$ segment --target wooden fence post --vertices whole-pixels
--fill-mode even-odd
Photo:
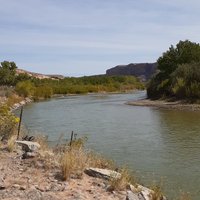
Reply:
[[[21,125],[23,112],[23,105],[21,108],[20,119],[18,127],[18,132],[17,139],[19,139],[19,137]]]

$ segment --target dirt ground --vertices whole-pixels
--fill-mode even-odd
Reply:
[[[114,199],[119,200],[126,199],[126,191],[118,192],[111,192],[107,191],[108,184],[105,180],[97,178],[91,177],[83,173],[82,177],[73,177],[66,181],[61,180],[60,175],[61,171],[57,168],[51,169],[46,169],[41,161],[36,158],[28,159],[21,159],[21,151],[16,151],[11,153],[7,151],[4,147],[1,147],[0,152],[0,199],[5,200],[62,200],[84,200],[88,199],[105,200],[112,200]]]

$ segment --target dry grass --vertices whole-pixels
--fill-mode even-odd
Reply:
[[[14,93],[14,89],[10,87],[6,86],[0,86],[0,97],[8,97]]]
[[[39,143],[41,147],[39,151],[39,156],[35,160],[35,166],[42,167],[46,168],[44,169],[49,169],[53,168],[60,169],[62,173],[62,179],[67,180],[71,178],[81,178],[83,173],[86,168],[91,167],[104,168],[113,170],[116,169],[114,162],[110,160],[106,159],[100,155],[84,149],[85,138],[81,138],[74,140],[71,144],[71,146],[67,145],[61,145],[56,147],[56,151],[52,151],[54,150],[48,146],[47,138],[40,136],[36,136],[35,141]],[[125,167],[117,171],[121,174],[121,177],[112,177],[108,182],[111,190],[121,191],[127,189],[131,185],[136,186],[136,182],[135,178],[131,175],[130,171]],[[160,187],[156,186],[156,187],[152,188],[154,192],[152,194],[152,200],[161,200],[163,195],[162,194]],[[14,150],[15,144],[15,138],[11,137],[8,141],[8,149],[10,152]],[[183,198],[179,200],[188,200],[190,199]]]
[[[87,154],[87,159],[88,157],[87,161],[88,167],[94,167],[106,169],[110,169],[114,170],[116,167],[115,163],[111,160],[105,158],[99,154],[97,154],[91,151],[88,151]]]
[[[78,176],[80,178],[85,168],[89,167],[93,167],[110,169],[114,170],[116,168],[114,162],[110,160],[106,159],[100,155],[84,149],[84,145],[86,140],[85,138],[80,138],[75,140],[74,140],[71,145],[72,146],[65,146],[65,151],[61,153],[60,161],[60,165],[62,173],[62,177],[65,181],[66,180],[73,176],[77,177]],[[113,190],[121,190],[126,189],[127,186],[131,183],[135,184],[135,181],[128,170],[124,168],[119,171],[121,174],[121,178],[119,178],[113,177],[109,182],[110,185]]]
[[[93,167],[104,168],[113,169],[114,163],[104,158],[103,157],[92,152],[84,149],[84,145],[87,138],[81,138],[74,140],[71,144],[71,146],[65,146],[64,148],[60,148],[65,152],[61,152],[60,163],[62,174],[63,179],[66,180],[72,176],[72,175],[79,176],[83,173],[84,169],[88,167]],[[58,151],[57,154],[58,156]]]
[[[79,149],[80,148],[84,148],[85,144],[87,141],[87,137],[83,137],[81,138],[80,138],[73,140],[71,144],[71,148]]]
[[[16,136],[11,136],[8,140],[7,145],[7,149],[9,152],[13,152],[13,150],[14,150],[16,146],[15,142],[16,140]]]
[[[18,103],[22,101],[23,99],[24,98],[20,97],[17,95],[13,93],[13,95],[12,93],[9,97],[8,95],[7,101],[8,102],[6,102],[9,107],[13,106],[15,103]]]
[[[163,199],[163,195],[162,190],[160,186],[157,185],[152,188],[153,192],[152,191],[151,196],[152,200],[162,200]]]
[[[80,176],[84,170],[87,164],[87,155],[82,148],[72,148],[63,153],[63,154],[60,159],[60,163],[62,172],[62,176],[64,180],[70,179],[71,175],[76,175]]]
[[[37,161],[39,161],[45,169],[50,169],[59,167],[59,154],[55,154],[53,150],[53,148],[49,147],[48,141],[47,140],[48,138],[44,136],[37,134],[34,141],[39,143],[40,144],[39,155]],[[37,163],[35,165],[37,168]]]
[[[42,151],[46,151],[50,150],[50,147],[49,147],[47,139],[49,139],[47,137],[40,135],[38,135],[36,136],[34,141],[39,143],[40,145],[40,150]]]
[[[122,175],[121,176],[120,178],[115,177],[111,178],[109,182],[110,182],[110,186],[112,189],[113,190],[120,190],[118,191],[124,190],[131,184],[135,185],[136,184],[135,179],[128,169],[127,168],[123,168],[118,172]]]

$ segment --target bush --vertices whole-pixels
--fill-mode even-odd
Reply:
[[[0,105],[0,134],[1,140],[7,139],[11,137],[14,133],[16,125],[18,122],[19,121],[18,118],[13,115],[10,111],[7,105]]]
[[[186,94],[185,82],[183,78],[176,78],[175,81],[174,85],[172,87],[172,91],[175,96],[179,98],[181,98],[187,95]]]
[[[53,93],[53,91],[51,87],[50,86],[46,86],[46,85],[44,86],[36,87],[34,92],[33,97],[35,100],[42,99],[46,99],[51,97]]]
[[[24,81],[17,83],[16,88],[17,89],[15,89],[17,93],[21,96],[25,97],[32,96],[34,92],[35,87],[34,86],[32,82],[28,80],[29,81]]]
[[[195,99],[199,99],[200,97],[200,62],[198,63],[187,64],[181,65],[179,66],[172,75],[171,78],[172,86],[171,84],[171,89],[176,98],[180,98]]]

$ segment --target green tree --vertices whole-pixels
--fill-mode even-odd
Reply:
[[[14,62],[4,61],[5,62],[1,62],[0,69],[0,85],[14,85],[15,83],[15,78],[17,66],[16,65]]]
[[[19,73],[21,74],[16,75],[15,80],[15,84],[17,84],[19,82],[23,81],[32,80],[32,76],[31,78],[28,74],[24,73]]]
[[[192,42],[188,40],[184,40],[186,41],[179,41],[179,42],[176,46],[172,46],[165,52],[164,52],[162,56],[158,58],[157,62],[158,64],[159,73],[151,79],[150,83],[148,85],[147,89],[147,93],[149,98],[157,98],[172,96],[173,94],[172,90],[171,89],[172,79],[172,75],[180,65],[185,64],[189,64],[193,63],[200,62],[200,45],[197,43]]]
[[[188,40],[184,40],[186,41],[179,41],[179,43],[175,46],[177,47],[171,46],[169,49],[169,50],[164,53],[163,54],[158,60],[157,62],[158,64],[158,68],[160,71],[161,72],[166,74],[166,76],[168,76],[173,72],[175,71],[178,66],[179,65],[187,63],[195,62],[199,62],[200,60],[200,46],[198,43],[194,43]]]

